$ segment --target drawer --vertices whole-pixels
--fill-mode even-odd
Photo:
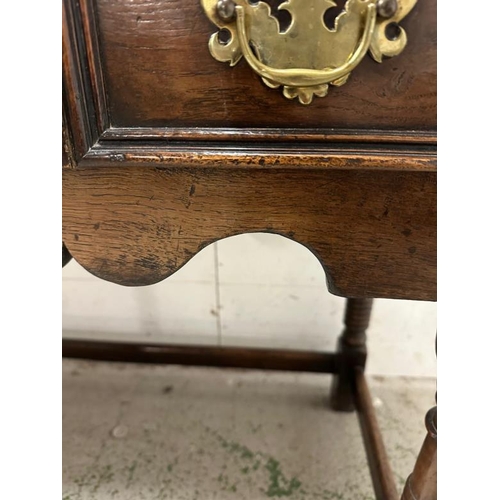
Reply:
[[[66,118],[72,139],[68,144],[74,165],[121,163],[193,163],[193,150],[198,152],[197,162],[220,163],[216,152],[235,144],[250,156],[265,164],[275,163],[277,156],[290,151],[288,144],[280,149],[279,144],[292,143],[308,164],[315,163],[307,156],[313,142],[315,153],[327,152],[318,162],[330,162],[330,148],[340,153],[338,160],[343,166],[342,154],[367,152],[367,143],[379,157],[379,146],[400,144],[408,147],[396,151],[396,157],[407,156],[411,165],[434,161],[426,155],[435,143],[436,129],[436,0],[420,0],[400,23],[407,36],[407,44],[401,54],[378,63],[367,54],[342,86],[330,86],[326,97],[317,97],[307,106],[285,98],[280,89],[270,89],[243,58],[234,66],[213,59],[208,45],[211,35],[219,30],[207,16],[200,0],[64,0],[64,85],[66,96]],[[333,2],[319,0],[317,4],[330,18],[330,23],[345,5],[345,1]],[[272,16],[282,17],[284,1],[268,0]],[[386,146],[385,152],[392,151],[395,146]],[[299,5],[310,0],[294,0]],[[234,164],[243,159],[236,155]],[[273,146],[278,154],[272,156]]]

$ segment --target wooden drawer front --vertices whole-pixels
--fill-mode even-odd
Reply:
[[[261,82],[244,61],[240,61],[235,69],[210,57],[207,45],[210,34],[217,30],[205,16],[198,0],[168,0],[154,1],[98,0],[97,7],[104,73],[108,91],[111,124],[118,127],[150,126],[211,127],[326,127],[405,129],[431,129],[435,127],[436,102],[435,1],[422,0],[404,22],[408,32],[409,44],[401,55],[379,64],[367,57],[345,86],[332,89],[326,98],[318,99],[309,107],[286,101],[279,91],[272,91]]]
[[[280,91],[267,88],[243,59],[234,67],[214,60],[208,50],[209,36],[218,30],[206,16],[199,0],[80,0],[65,0],[65,82],[71,128],[87,128],[87,132],[74,134],[92,136],[79,138],[90,147],[97,139],[114,140],[144,139],[247,140],[346,140],[377,142],[434,143],[436,123],[436,0],[419,0],[414,9],[401,23],[408,35],[408,44],[401,54],[380,64],[366,56],[343,87],[331,87],[328,95],[307,106],[285,99]],[[85,109],[77,111],[75,102]]]

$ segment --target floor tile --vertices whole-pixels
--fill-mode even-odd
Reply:
[[[285,286],[273,286],[246,284],[242,285],[228,285],[220,284],[220,291],[222,341],[224,345],[235,345],[263,347],[335,350],[337,338],[341,332],[345,299],[333,296],[322,287],[307,287],[295,285]]]
[[[286,238],[272,234],[261,233],[245,234],[218,241],[219,273],[220,284],[263,284],[286,285],[296,284],[326,286],[325,274],[321,265],[315,256],[305,246]]]
[[[368,352],[367,369],[368,373],[390,376],[436,377],[436,370],[435,342],[437,319],[437,303],[425,302],[389,300],[379,299],[374,301],[374,305],[367,337]]]
[[[96,279],[91,281],[67,280],[63,281],[63,314],[62,321],[64,337],[72,337],[136,341],[217,344],[217,328],[215,289],[214,284],[173,282],[167,280],[155,285],[144,287],[124,287]]]

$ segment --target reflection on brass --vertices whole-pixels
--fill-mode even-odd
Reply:
[[[279,22],[271,13],[269,5],[261,1],[252,3],[248,0],[200,0],[209,19],[221,29],[229,30],[230,38],[228,42],[220,40],[219,33],[214,33],[209,40],[209,51],[215,59],[234,66],[243,56],[249,65],[262,79],[265,84],[272,88],[283,86],[283,94],[290,99],[297,97],[302,104],[310,104],[314,96],[323,97],[328,93],[329,85],[340,86],[346,82],[350,74],[361,61],[368,51],[377,62],[382,62],[383,56],[391,57],[399,54],[406,47],[407,39],[405,31],[401,28],[395,40],[386,37],[386,27],[402,20],[414,6],[417,0],[392,0],[386,4],[380,0],[347,0],[344,9],[336,18],[333,29],[329,29],[324,22],[325,11],[337,5],[331,0],[289,0],[281,4],[277,9],[288,11],[291,16],[291,24],[284,32],[280,32]],[[393,11],[391,18],[385,16]]]

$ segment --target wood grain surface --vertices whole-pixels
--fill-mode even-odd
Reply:
[[[243,60],[232,68],[213,59],[208,50],[208,39],[217,29],[206,17],[198,0],[96,0],[97,26],[103,77],[108,100],[111,127],[199,127],[250,128],[259,127],[346,128],[429,131],[436,129],[436,0],[421,0],[402,23],[408,35],[408,43],[403,53],[380,64],[367,57],[351,75],[347,84],[339,88],[331,87],[328,97],[315,99],[312,105],[306,106],[286,100],[279,91],[267,88]]]
[[[272,232],[294,240],[308,247],[317,257],[325,269],[330,291],[341,296],[364,298],[379,297],[436,300],[436,172],[359,171],[353,170],[311,170],[307,171],[280,169],[252,169],[126,168],[110,167],[63,171],[63,240],[73,257],[93,274],[107,280],[129,286],[151,284],[162,280],[180,268],[202,248],[219,239],[246,232]]]

